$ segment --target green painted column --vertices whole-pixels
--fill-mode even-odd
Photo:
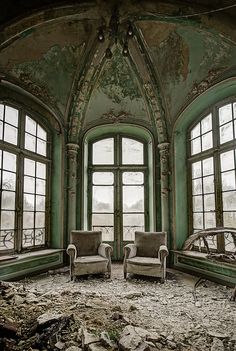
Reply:
[[[162,214],[161,212],[162,222],[162,230],[167,232],[168,234],[169,228],[169,143],[159,143],[158,146],[160,154],[160,161],[161,181],[160,179],[161,187],[161,208]]]
[[[77,159],[79,147],[79,145],[72,143],[68,143],[67,145],[68,167],[68,192],[67,196],[68,206],[68,212],[67,219],[68,227],[67,225],[68,231],[68,238],[69,240],[71,230],[77,229],[76,228],[76,209],[77,179]]]

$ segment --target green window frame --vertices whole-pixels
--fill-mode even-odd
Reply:
[[[212,227],[236,227],[236,100],[228,100],[214,106],[210,109],[193,125],[189,131],[189,155],[188,159],[190,180],[189,185],[189,192],[191,196],[190,203],[190,233],[200,230]],[[208,239],[208,244],[211,250],[222,252],[231,252],[235,250],[235,246],[231,233],[224,236],[213,237]],[[200,249],[204,246],[204,242],[199,242]]]
[[[50,152],[49,148],[50,140],[50,134],[48,130],[39,123],[38,118],[25,111],[20,107],[2,101],[0,104],[0,255],[4,255],[7,253],[19,253],[48,246],[49,236],[49,192]]]

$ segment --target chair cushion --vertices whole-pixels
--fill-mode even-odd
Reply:
[[[143,257],[137,256],[129,259],[127,259],[127,263],[136,265],[147,266],[159,266],[161,263],[159,258],[147,257]]]
[[[100,231],[84,231],[74,230],[72,231],[71,232],[71,243],[72,243],[76,246],[77,250],[77,255],[80,256],[97,255],[98,253],[98,248],[102,241],[102,232]]]
[[[87,256],[77,257],[74,262],[75,266],[77,264],[89,264],[94,263],[107,262],[108,260],[108,259],[103,257],[99,255],[90,255],[92,256]]]
[[[140,232],[136,231],[135,234],[135,243],[137,247],[137,256],[146,257],[153,257],[153,258],[158,256],[158,251],[160,246],[162,245],[166,245],[166,233],[164,232]]]

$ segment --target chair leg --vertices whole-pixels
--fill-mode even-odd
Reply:
[[[166,279],[162,277],[161,280],[161,284],[164,284],[165,280]]]
[[[127,273],[125,271],[124,273],[124,279],[128,278],[127,277]]]

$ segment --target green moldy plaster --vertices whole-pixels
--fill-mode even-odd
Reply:
[[[21,63],[15,66],[11,72],[15,77],[19,79],[27,86],[29,90],[37,96],[52,102],[56,103],[61,112],[64,112],[72,82],[74,73],[76,69],[81,50],[81,46],[76,46],[68,45],[64,47],[60,47],[59,45],[53,45],[43,57],[37,60]]]

